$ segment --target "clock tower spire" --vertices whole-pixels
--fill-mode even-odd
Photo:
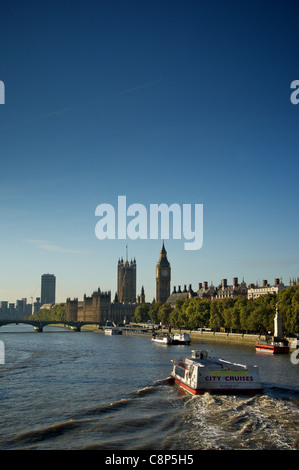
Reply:
[[[171,268],[169,262],[167,258],[167,253],[164,244],[164,240],[160,254],[160,257],[156,267],[156,301],[164,304],[170,295]]]

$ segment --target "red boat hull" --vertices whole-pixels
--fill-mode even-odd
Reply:
[[[256,344],[255,347],[257,351],[268,352],[274,354],[285,354],[289,353],[289,347],[287,346],[278,346],[272,345]]]

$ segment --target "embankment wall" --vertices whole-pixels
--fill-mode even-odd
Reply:
[[[247,334],[237,333],[219,332],[207,331],[201,330],[203,331],[191,331],[190,334],[191,339],[196,339],[200,340],[200,339],[208,341],[215,341],[230,342],[248,344],[255,344],[259,341],[266,341],[266,335],[261,335]],[[295,338],[287,338],[291,347],[291,343],[295,341]]]

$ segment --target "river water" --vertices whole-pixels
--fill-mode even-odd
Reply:
[[[152,343],[149,337],[126,335],[108,336],[90,331],[75,332],[47,326],[42,333],[34,333],[32,326],[20,325],[0,327],[0,339],[5,345],[5,364],[0,364],[0,449],[30,449],[51,450],[70,449],[128,450],[262,450],[299,450],[299,366],[291,362],[289,355],[274,356],[256,352],[253,345],[247,346],[193,341],[189,346],[174,345],[170,346]],[[170,359],[179,359],[188,355],[194,349],[208,349],[215,356],[247,364],[258,364],[265,389],[264,395],[255,397],[206,395],[200,396],[191,396],[178,387],[169,384],[167,379],[171,369]]]

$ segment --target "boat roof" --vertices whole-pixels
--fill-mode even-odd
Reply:
[[[195,364],[199,367],[205,367],[212,368],[218,370],[247,370],[248,366],[246,365],[235,363],[225,360],[218,358],[212,357],[208,357],[207,351],[192,351],[192,356],[185,359],[186,363],[190,364],[191,363]]]

